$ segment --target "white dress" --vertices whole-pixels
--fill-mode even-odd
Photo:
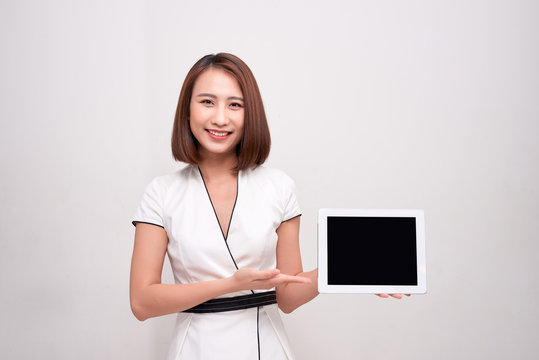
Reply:
[[[260,166],[253,170],[239,171],[237,197],[232,214],[226,240],[221,229],[199,168],[189,165],[175,173],[155,178],[148,186],[133,221],[153,224],[164,228],[168,236],[167,251],[176,283],[189,283],[226,278],[232,275],[239,268],[271,269],[276,267],[277,229],[281,223],[301,215],[295,192],[294,182],[281,171]],[[168,360],[186,359],[190,360],[215,359],[254,360],[259,359],[266,360],[293,359],[279,312],[277,304],[233,311],[212,313],[178,313],[174,334],[169,353]],[[223,295],[227,297],[250,294],[250,290]]]

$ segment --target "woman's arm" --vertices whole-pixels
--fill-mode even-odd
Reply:
[[[318,271],[317,269],[307,272],[303,272],[299,243],[299,238],[300,216],[293,219],[282,223],[277,230],[278,237],[277,250],[277,268],[284,274],[294,275],[310,279],[310,283],[290,283],[281,285],[277,287],[277,299],[279,307],[284,313],[289,313],[311,300],[318,295],[317,275]]]
[[[135,233],[135,242],[131,264],[130,293],[131,308],[136,318],[142,321],[148,318],[183,311],[208,300],[224,294],[244,290],[269,289],[282,284],[293,282],[305,282],[304,278],[295,277],[282,274],[276,269],[262,271],[251,269],[239,269],[233,276],[223,279],[187,284],[161,284],[161,276],[168,240],[165,230],[157,226],[138,222]]]

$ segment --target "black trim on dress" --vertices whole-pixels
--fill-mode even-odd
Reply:
[[[226,236],[225,235],[222,228],[214,206],[208,189],[202,173],[200,167],[197,166],[200,175],[206,191],[209,200],[215,215],[216,220],[219,227],[223,236],[225,244],[227,248],[229,254],[237,270],[240,270],[232,254],[228,244],[228,237],[230,228],[239,194],[239,183],[240,171],[237,175],[237,180],[236,197],[230,217],[228,226]],[[257,306],[257,323],[256,321],[257,329],[256,328],[257,333],[258,359],[260,360],[260,345],[259,322],[259,316],[260,306]],[[258,294],[253,291],[254,290],[250,290],[253,296]],[[275,300],[272,300],[271,304],[276,303],[276,297]],[[213,299],[209,301],[220,300],[218,299]],[[300,216],[301,214],[294,217]],[[286,220],[287,221],[293,218]]]
[[[260,346],[260,342],[259,325],[259,318],[260,306],[258,306],[257,309],[257,334],[258,352],[258,359],[260,360],[261,356]],[[276,300],[275,301],[276,303]]]
[[[183,311],[189,313],[210,313],[234,311],[269,305],[277,303],[276,296],[276,290],[272,291],[262,292],[251,294],[222,298],[218,298],[212,299]]]
[[[143,221],[139,221],[135,220],[136,221],[132,221],[133,226],[137,227],[136,226],[137,223],[142,223],[156,226],[160,227],[164,229],[164,226],[153,223]]]
[[[239,269],[235,260],[232,254],[228,245],[227,240],[229,233],[230,225],[232,221],[233,216],[239,193],[239,171],[237,177],[237,183],[236,196],[232,211],[230,215],[228,227],[226,237],[221,226],[219,219],[212,201],[211,197],[200,168],[197,167],[203,183],[211,205],[215,215],[216,220],[225,242],[227,249],[236,269]]]
[[[301,212],[300,214],[297,215],[290,218],[286,220],[284,220],[280,223],[283,223],[289,221],[298,217],[302,216]]]

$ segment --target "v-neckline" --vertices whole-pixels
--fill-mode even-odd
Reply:
[[[200,167],[197,167],[209,200],[213,210],[217,224],[222,234],[224,240],[227,242],[230,231],[230,228],[232,221],[239,193],[239,184],[240,172],[238,171],[236,182],[236,194],[232,210],[229,217],[228,228],[227,226],[226,234],[224,231],[220,221],[214,205],[209,191],[205,180]]]

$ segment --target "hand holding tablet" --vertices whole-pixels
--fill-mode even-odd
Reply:
[[[401,299],[403,295],[403,294],[375,294],[380,297],[385,298],[393,297],[397,299]],[[406,296],[411,296],[411,294],[404,294]]]
[[[424,217],[422,210],[376,210],[354,209],[320,209],[318,222],[319,288],[320,293],[373,293],[385,298],[390,293],[399,299],[399,294],[421,294],[426,292],[426,283]]]

